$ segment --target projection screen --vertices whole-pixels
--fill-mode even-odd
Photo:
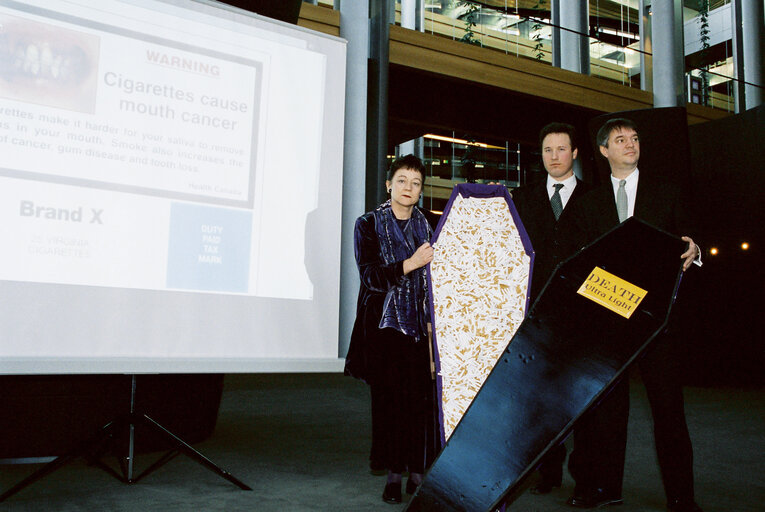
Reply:
[[[0,374],[336,371],[343,367],[338,355],[338,327],[345,41],[258,16],[216,2],[183,0],[3,0],[0,4],[0,226],[3,243],[0,258]]]

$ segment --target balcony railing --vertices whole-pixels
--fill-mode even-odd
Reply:
[[[539,8],[540,2],[517,0],[498,1],[444,0],[424,0],[424,31],[437,36],[480,46],[495,51],[552,65],[552,33],[554,28],[549,19],[549,11]],[[581,34],[588,38],[590,51],[590,75],[635,88],[641,87],[641,54],[650,57],[650,53],[642,52],[637,31],[637,12],[633,9],[609,10],[590,5],[590,16],[596,26],[591,27],[591,33],[600,37]],[[734,92],[736,80],[733,76],[732,56],[728,56],[725,60],[705,70],[693,69],[687,72],[688,101],[730,112],[735,111]],[[336,8],[336,0],[304,0],[323,7]],[[692,90],[691,84],[706,73],[707,79],[701,81],[704,91]],[[401,25],[401,1],[395,3],[395,24]],[[727,4],[728,0],[711,0],[710,6],[711,11]]]

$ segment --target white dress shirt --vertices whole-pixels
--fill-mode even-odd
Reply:
[[[551,199],[555,191],[554,185],[559,183],[565,185],[560,190],[559,194],[561,198],[562,205],[564,209],[574,190],[577,184],[575,174],[562,181],[557,181],[548,174],[546,188],[547,186],[548,198]]]
[[[628,218],[633,216],[634,212],[639,176],[639,172],[637,168],[625,178],[626,181],[625,188],[628,204]],[[611,179],[613,187],[615,202],[617,196],[620,180],[611,175]]]

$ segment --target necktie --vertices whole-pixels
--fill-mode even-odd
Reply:
[[[550,200],[553,213],[557,222],[563,210],[562,199],[561,201],[560,190],[564,185],[559,183],[552,186],[556,189],[555,190]]]
[[[625,188],[626,180],[622,179],[619,183],[619,187],[617,191],[616,202],[617,212],[620,223],[627,219],[628,215],[628,203],[627,196]]]

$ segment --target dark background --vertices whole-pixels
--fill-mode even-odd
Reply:
[[[694,233],[688,233],[702,248],[703,267],[689,269],[683,277],[671,321],[683,357],[686,383],[701,385],[757,385],[765,382],[765,338],[760,328],[760,318],[765,312],[765,273],[760,269],[765,243],[765,171],[760,154],[765,137],[765,105],[738,115],[687,127],[685,108],[660,108],[608,114],[592,118],[589,123],[589,133],[593,154],[598,155],[595,134],[605,120],[614,117],[628,117],[637,123],[641,140],[641,153],[639,165],[641,172],[660,173],[677,186],[686,189],[690,198],[689,206],[694,222]],[[607,179],[609,172],[607,160],[596,155],[596,181]],[[749,242],[749,250],[740,248],[743,242]],[[713,247],[719,249],[717,256],[709,253]]]
[[[699,347],[689,353],[689,367],[694,368],[692,381],[700,383],[743,384],[765,384],[765,336],[761,327],[765,313],[765,274],[762,269],[765,234],[765,169],[762,156],[765,143],[765,106],[760,106],[743,113],[717,121],[691,126],[689,132],[691,159],[691,184],[696,214],[699,219],[699,242],[706,251],[700,272],[689,273],[683,293],[694,295],[693,311],[682,310],[683,320],[693,326],[688,344]],[[718,247],[719,253],[716,257],[707,253],[713,247]],[[740,248],[742,242],[749,242],[750,248],[745,251]]]

